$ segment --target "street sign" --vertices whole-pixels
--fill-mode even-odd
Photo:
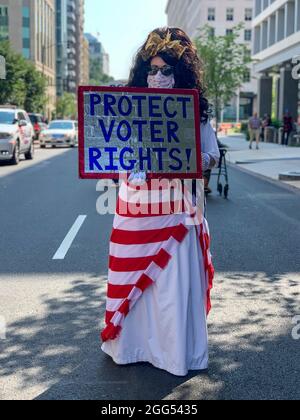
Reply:
[[[6,61],[4,57],[0,55],[0,79],[6,79]]]
[[[200,125],[199,95],[197,90],[155,89],[119,87],[80,87],[78,100],[79,130],[79,169],[80,177],[84,179],[118,179],[120,174],[145,171],[150,178],[164,178],[168,179],[177,178],[189,179],[202,178]]]

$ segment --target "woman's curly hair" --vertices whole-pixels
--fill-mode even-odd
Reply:
[[[150,33],[146,41],[138,51],[131,70],[128,85],[130,87],[147,87],[148,72],[152,58],[151,56],[146,62],[143,57],[147,43],[151,35],[154,33],[158,34],[161,38],[165,38],[167,36],[168,32],[171,33],[171,41],[179,40],[182,46],[187,48],[180,59],[175,58],[174,55],[170,54],[166,51],[156,54],[160,57],[169,65],[173,66],[175,69],[174,73],[175,79],[175,88],[180,89],[197,89],[199,93],[201,118],[201,122],[206,123],[208,120],[211,113],[210,105],[205,96],[205,91],[203,79],[203,65],[195,47],[190,39],[184,31],[178,28],[159,28]]]

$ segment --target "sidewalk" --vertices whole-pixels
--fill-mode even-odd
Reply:
[[[284,147],[280,145],[271,143],[260,143],[260,150],[256,151],[256,145],[253,143],[253,150],[249,150],[249,143],[240,135],[233,135],[231,136],[219,136],[220,141],[228,146],[229,150],[227,156],[229,163],[232,163],[253,172],[295,187],[300,189],[300,181],[279,181],[279,174],[287,172],[298,172],[300,176],[300,147]]]

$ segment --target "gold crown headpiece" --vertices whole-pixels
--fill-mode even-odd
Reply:
[[[154,32],[150,35],[146,45],[144,49],[141,54],[144,61],[147,61],[149,58],[157,56],[160,52],[167,52],[169,53],[179,60],[180,60],[187,48],[183,46],[179,40],[171,41],[171,35],[170,31],[168,31],[165,38],[161,38],[160,35]]]

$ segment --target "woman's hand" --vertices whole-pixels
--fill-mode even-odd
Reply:
[[[145,183],[147,179],[147,173],[145,172],[132,172],[129,177],[128,180],[128,182],[134,185],[141,185]]]

